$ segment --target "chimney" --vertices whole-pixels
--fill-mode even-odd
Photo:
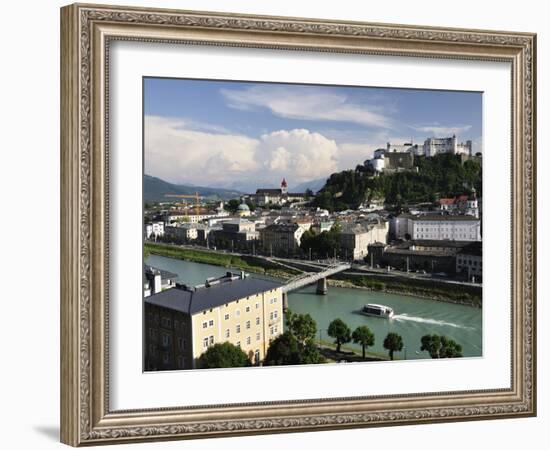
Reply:
[[[155,270],[153,275],[152,282],[152,288],[151,290],[153,294],[156,294],[162,291],[162,284],[160,271],[156,270]]]

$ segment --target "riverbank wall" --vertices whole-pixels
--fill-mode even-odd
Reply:
[[[401,277],[397,276],[389,277],[372,273],[362,276],[348,274],[345,272],[333,276],[329,281],[329,286],[337,287],[356,288],[395,294],[426,298],[434,300],[477,307],[482,308],[482,290],[481,286],[475,286],[460,284],[453,284],[443,281],[432,279],[417,279]]]

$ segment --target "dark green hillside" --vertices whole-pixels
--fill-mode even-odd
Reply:
[[[465,193],[469,193],[472,186],[476,189],[478,196],[482,196],[482,174],[481,159],[472,159],[462,163],[459,156],[443,154],[429,158],[423,157],[415,157],[415,166],[418,167],[418,172],[413,171],[384,174],[375,176],[363,166],[359,166],[355,169],[332,174],[314,200],[315,205],[332,211],[357,208],[364,201],[373,198],[385,198],[387,203],[396,204],[402,204],[424,202],[434,202],[439,196],[450,196]]]
[[[165,198],[165,194],[177,194],[190,195],[198,192],[200,196],[204,197],[208,200],[227,200],[239,197],[242,193],[238,191],[225,189],[196,186],[176,185],[155,177],[144,175],[144,182],[143,189],[145,202],[155,202],[172,201],[176,199]]]

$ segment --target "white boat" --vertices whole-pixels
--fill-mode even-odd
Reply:
[[[370,316],[388,318],[392,318],[394,314],[394,310],[390,307],[384,305],[376,304],[367,304],[361,309],[361,313]]]

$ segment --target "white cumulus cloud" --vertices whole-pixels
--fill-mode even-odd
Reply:
[[[145,173],[175,183],[188,183],[206,186],[229,186],[244,185],[268,186],[278,185],[282,177],[286,177],[294,185],[301,182],[324,177],[337,170],[340,151],[336,142],[320,134],[304,129],[281,130],[263,134],[258,139],[228,132],[222,133],[215,133],[188,128],[188,123],[184,120],[152,116],[145,116]],[[208,129],[207,125],[199,128]]]
[[[212,180],[221,181],[233,179],[258,169],[259,165],[255,158],[258,141],[242,135],[215,133],[186,128],[186,122],[182,120],[152,116],[145,116],[145,172],[171,182],[184,182],[210,185]]]
[[[337,170],[338,147],[335,141],[328,139],[322,135],[305,129],[294,129],[289,131],[285,130],[276,131],[261,136],[257,153],[258,160],[263,163],[266,168],[270,169],[271,176],[278,178],[282,176],[292,177],[294,183],[305,181],[325,176]]]

